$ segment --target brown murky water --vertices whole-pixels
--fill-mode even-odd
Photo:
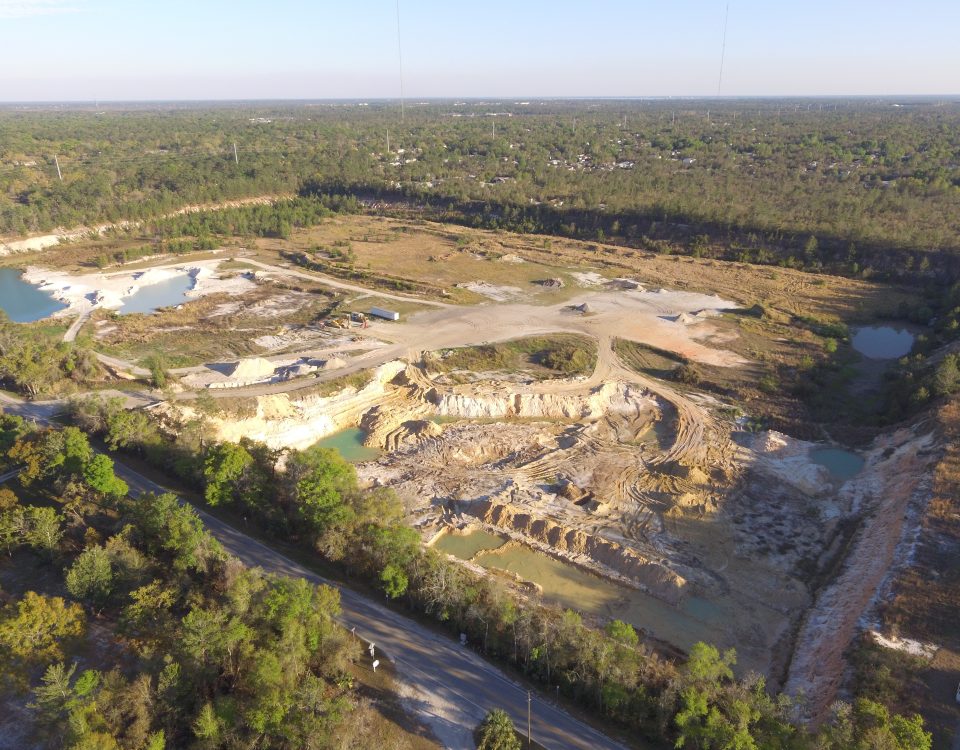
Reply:
[[[734,617],[727,603],[710,601],[696,596],[687,596],[679,606],[675,607],[643,592],[604,579],[574,565],[557,559],[520,544],[505,545],[505,537],[484,531],[475,531],[465,535],[446,533],[434,544],[435,548],[463,559],[469,559],[485,567],[506,570],[542,587],[543,599],[576,611],[627,622],[661,639],[686,650],[699,640],[724,647],[731,645],[723,632]],[[741,668],[752,668],[751,659],[741,658]]]

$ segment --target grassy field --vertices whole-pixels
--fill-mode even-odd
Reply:
[[[456,286],[481,280],[498,287],[509,287],[516,298],[539,304],[554,304],[568,300],[580,291],[567,267],[542,260],[532,262],[519,256],[530,244],[522,236],[485,232],[425,222],[414,223],[369,216],[343,216],[327,220],[321,226],[295,232],[290,240],[258,240],[255,247],[270,254],[285,250],[309,251],[318,248],[334,251],[349,250],[355,258],[354,266],[374,273],[403,278],[446,289],[452,302],[477,303],[489,300],[483,295]],[[559,278],[565,285],[558,289],[545,288],[535,282]]]
[[[449,373],[461,371],[522,373],[536,379],[546,379],[564,376],[589,375],[596,365],[597,349],[595,341],[586,337],[569,334],[559,334],[550,336],[529,337],[495,344],[442,350],[435,352],[430,368]]]

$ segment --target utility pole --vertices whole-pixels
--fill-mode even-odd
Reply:
[[[239,164],[237,148],[236,143],[233,143],[233,150],[235,158],[235,162],[237,165]]]
[[[61,183],[63,180],[58,158],[58,155],[55,155],[55,162],[59,180],[60,180]]]
[[[532,694],[530,690],[527,691],[528,707],[528,733],[527,731],[528,739],[528,750],[532,747],[531,719],[532,715]]]
[[[496,122],[494,119],[492,122],[492,137],[494,141],[496,138]]]
[[[390,153],[390,137],[389,130],[387,130],[386,133],[386,149],[387,153]]]
[[[404,96],[403,73],[403,63],[401,37],[400,14],[400,1],[396,0],[397,39],[398,43],[398,66],[399,70],[401,122],[404,122]]]

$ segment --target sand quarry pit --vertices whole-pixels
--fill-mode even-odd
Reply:
[[[248,404],[241,414],[209,418],[210,431],[226,441],[249,437],[277,448],[302,448],[348,429],[355,429],[380,457],[357,464],[362,482],[395,490],[427,545],[454,533],[484,532],[519,545],[463,563],[496,574],[497,565],[510,567],[505,579],[524,593],[563,603],[566,592],[548,588],[558,580],[597,581],[599,604],[582,607],[586,617],[626,619],[654,639],[684,650],[700,639],[738,650],[740,672],[752,670],[768,675],[772,685],[814,687],[805,665],[833,659],[832,642],[851,637],[864,602],[842,587],[835,595],[811,590],[811,580],[835,563],[836,550],[844,548],[843,520],[888,507],[895,513],[913,488],[904,485],[897,500],[877,505],[877,487],[902,468],[881,445],[865,455],[866,467],[855,477],[839,481],[811,458],[815,445],[772,432],[746,437],[714,398],[639,374],[620,363],[612,344],[618,338],[636,341],[719,367],[739,367],[746,361],[726,348],[711,319],[735,305],[714,295],[619,285],[584,289],[580,295],[552,306],[510,301],[418,311],[398,323],[374,322],[362,332],[363,346],[328,375],[367,374],[333,393],[291,380],[228,392]],[[591,374],[540,380],[515,372],[477,371],[460,383],[433,369],[439,349],[466,347],[555,333],[579,334],[597,341],[595,366]],[[816,620],[817,598],[832,597],[852,602],[851,614],[827,644]],[[188,400],[169,402],[155,412],[172,429],[196,416]],[[537,580],[540,560],[561,566],[546,583]],[[865,538],[862,543],[886,552],[897,530],[883,539]],[[815,685],[829,694],[840,680],[821,679]],[[843,663],[830,661],[832,674],[840,675]],[[794,654],[799,632],[803,653]]]
[[[751,462],[729,438],[734,425],[719,421],[706,407],[621,365],[611,346],[615,337],[636,340],[718,366],[735,367],[744,361],[732,352],[700,342],[712,333],[709,317],[734,305],[714,295],[620,287],[587,292],[565,303],[546,306],[510,302],[416,312],[401,323],[374,323],[363,334],[383,343],[356,357],[369,363],[371,375],[365,385],[351,386],[333,394],[301,395],[294,384],[268,384],[257,390],[244,416],[211,418],[210,426],[222,439],[255,438],[275,448],[303,447],[345,429],[360,427],[368,445],[384,450],[381,458],[358,465],[362,481],[395,489],[427,542],[447,529],[474,525],[507,535],[521,545],[612,581],[626,602],[618,611],[652,636],[685,649],[701,638],[738,649],[743,667],[771,674],[783,668],[782,642],[809,599],[789,560],[758,569],[731,564],[725,574],[714,558],[736,556],[738,530],[724,514],[728,499]],[[535,381],[510,373],[485,372],[468,384],[453,384],[431,368],[424,352],[559,332],[583,334],[599,342],[596,363],[591,375]],[[194,416],[188,402],[167,406],[166,418],[174,424]],[[648,597],[643,607],[633,601],[638,596]]]

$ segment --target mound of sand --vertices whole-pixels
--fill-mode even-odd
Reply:
[[[347,365],[347,361],[339,357],[332,357],[329,359],[325,360],[321,366],[321,370],[332,370],[341,368]]]
[[[235,365],[233,370],[230,374],[230,378],[246,381],[251,381],[270,378],[274,373],[276,366],[268,360],[260,357],[241,360]]]

